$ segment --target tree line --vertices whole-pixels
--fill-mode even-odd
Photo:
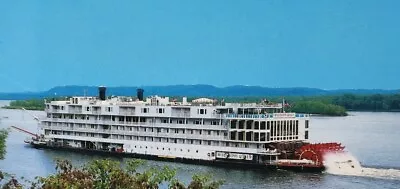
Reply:
[[[222,99],[227,102],[243,102],[245,103],[260,102],[261,99],[266,99],[270,102],[284,102],[286,105],[284,110],[294,112],[315,114],[335,116],[342,116],[347,115],[347,110],[356,111],[400,111],[400,94],[384,94],[365,95],[345,94],[340,95],[332,95],[310,96],[299,96],[277,97],[226,97]]]
[[[400,111],[400,94],[389,94],[385,95],[381,94],[367,95],[343,94],[341,95],[332,95],[310,96],[298,96],[278,97],[260,96],[238,97],[209,97],[225,102],[250,103],[261,102],[261,100],[266,100],[269,102],[274,103],[285,102],[286,111],[290,111],[302,113],[320,114],[323,115],[340,116],[347,115],[346,110],[359,111]],[[43,99],[33,99],[31,100],[20,100],[12,101],[7,108],[17,108],[19,109],[24,108],[30,110],[43,110],[45,106]],[[181,97],[174,97],[170,99],[181,99]],[[194,99],[197,97],[189,97],[189,101]],[[63,96],[56,99],[66,99]],[[48,101],[53,99],[47,99]]]
[[[371,95],[362,95],[346,94],[333,98],[331,103],[342,106],[349,110],[370,111],[400,111],[400,94],[386,95],[379,94]]]

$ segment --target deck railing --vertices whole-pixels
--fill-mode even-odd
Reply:
[[[291,113],[270,113],[268,114],[228,114],[227,113],[226,118],[244,118],[257,119],[274,118],[296,118],[309,117],[309,114]]]

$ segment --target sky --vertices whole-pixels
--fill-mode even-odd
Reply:
[[[181,0],[103,1],[57,0],[29,1],[9,0],[0,2],[0,92],[43,91],[55,86],[72,85],[140,86],[149,85],[208,84],[220,87],[235,85],[252,85],[270,87],[309,87],[327,89],[361,88],[370,89],[400,89],[400,10],[400,1],[396,0],[248,0]]]

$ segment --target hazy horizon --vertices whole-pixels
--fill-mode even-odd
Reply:
[[[399,48],[400,40],[399,7],[400,1],[391,0],[383,1],[372,0],[336,1],[325,0],[283,1],[270,0],[262,1],[122,1],[61,1],[9,1],[0,3],[0,92],[44,91],[56,86],[70,85],[113,86],[151,86],[207,84],[220,87],[243,85],[284,88],[299,87],[326,89],[400,89],[400,57]]]
[[[134,85],[128,86],[115,86],[95,85],[72,85],[54,86],[44,90],[36,91],[4,91],[6,92],[0,91],[0,93],[28,93],[33,92],[31,93],[45,92],[58,87],[95,87],[104,86],[108,88],[122,88],[139,87],[137,88],[144,87],[158,87],[179,86],[201,86],[203,85],[210,86],[222,89],[225,88],[238,86],[249,87],[259,87],[263,88],[280,89],[304,88],[313,89],[318,89],[327,91],[344,90],[374,90],[395,91],[400,91],[400,88],[396,89],[396,88],[391,89],[373,88],[340,88],[326,89],[322,88],[304,87],[299,86],[297,87],[270,87],[266,86],[246,85],[238,85],[222,86],[218,86],[206,84],[192,84],[194,85],[188,84],[175,84],[171,85],[146,85],[132,86]]]

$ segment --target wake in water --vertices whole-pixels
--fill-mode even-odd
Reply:
[[[341,175],[359,176],[366,177],[370,177],[386,179],[400,179],[400,170],[396,169],[386,169],[372,168],[368,168],[362,167],[360,163],[354,156],[347,152],[342,153],[329,153],[324,156],[324,165],[326,168],[326,172],[330,174]]]

